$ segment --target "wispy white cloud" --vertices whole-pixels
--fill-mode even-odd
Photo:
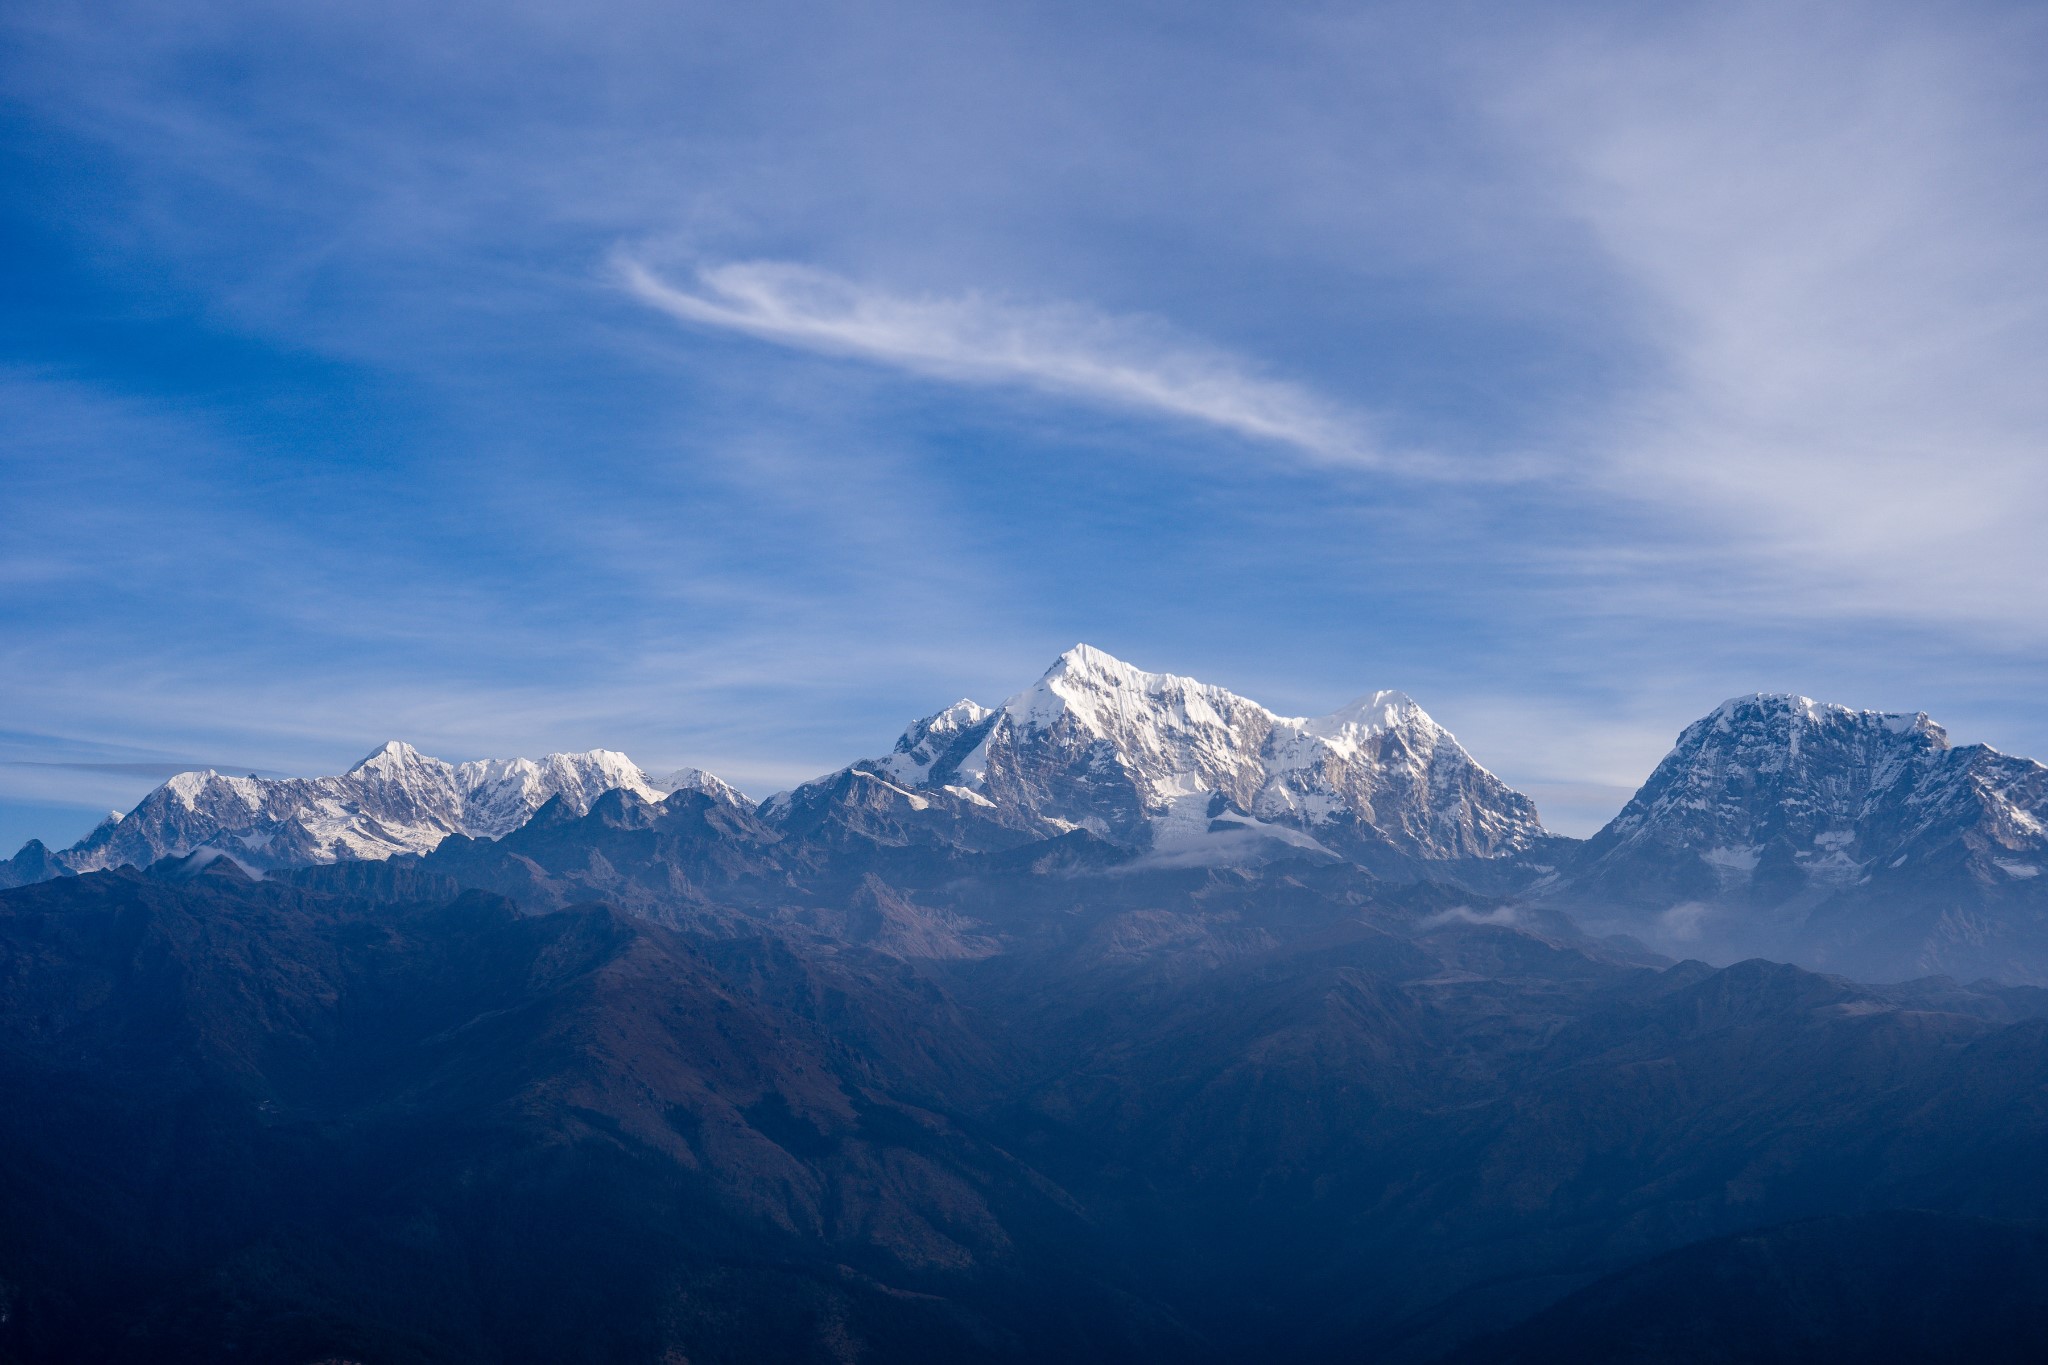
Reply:
[[[1761,685],[1966,718],[2001,747],[2048,752],[2038,694],[2048,572],[2042,126],[2032,109],[2045,29],[2023,6],[1680,4],[1618,19],[1613,6],[1528,7],[1474,32],[1458,7],[1320,9],[1163,30],[1140,15],[825,3],[788,17],[624,0],[605,19],[370,3],[205,18],[122,0],[79,19],[48,5],[21,23],[12,86],[47,143],[52,237],[163,321],[186,313],[349,372],[294,371],[308,425],[262,449],[270,417],[232,396],[242,352],[184,401],[112,347],[91,372],[100,405],[51,382],[1,397],[0,711],[36,726],[320,772],[393,735],[451,757],[609,744],[651,764],[699,762],[760,792],[886,744],[900,721],[963,693],[993,699],[1082,634],[1209,676],[1267,672],[1331,705],[1368,686],[1408,686],[1506,778],[1602,819],[1683,724],[1722,696]],[[725,263],[694,271],[649,248],[622,262],[620,282],[675,322],[970,385],[1028,387],[1235,441],[1330,476],[1217,460],[1152,501],[1115,461],[1073,460],[1059,500],[1016,505],[1052,446],[963,472],[943,435],[880,426],[844,380],[727,344],[655,366],[590,303],[588,263],[611,243],[677,240]],[[1124,280],[1167,318],[1104,316],[1095,284]],[[1498,489],[1505,448],[1553,451],[1545,477]],[[418,402],[439,435],[356,420]],[[1148,463],[1176,444],[1121,433],[1100,447]],[[960,292],[932,280],[1002,281],[1018,295]],[[314,497],[277,491],[332,465]],[[843,277],[789,262],[857,262]]]
[[[2031,116],[2040,32],[1994,21],[1958,26],[1927,10],[1883,5],[1852,11],[1733,5],[1619,34],[1575,31],[1544,58],[1520,59],[1502,111],[1521,144],[1544,167],[1560,208],[1583,223],[1636,300],[1644,339],[1661,361],[1658,380],[1611,407],[1589,442],[1602,455],[1601,488],[1687,522],[1702,548],[1760,588],[1739,611],[1965,623],[1973,630],[2048,636],[2041,596],[2012,587],[2048,575],[2048,544],[2035,531],[2048,511],[2048,388],[2048,270],[2038,246],[2048,222],[2048,147]],[[1675,586],[1682,597],[1717,589],[1696,576]],[[1623,592],[1660,586],[1625,576]]]
[[[1502,927],[1514,925],[1520,917],[1512,906],[1502,906],[1487,912],[1478,912],[1467,906],[1455,906],[1423,917],[1416,926],[1419,931],[1428,932],[1453,924]]]
[[[1361,466],[1415,468],[1427,462],[1389,454],[1370,441],[1367,420],[1293,383],[1260,375],[1249,361],[1187,340],[1149,319],[1114,317],[1078,305],[1021,303],[978,293],[940,296],[897,294],[803,264],[772,261],[746,261],[698,266],[691,288],[674,285],[631,254],[615,258],[620,278],[635,297],[685,322],[740,332],[797,348],[861,358],[935,378],[976,383],[1015,384],[1203,424],[1257,441],[1276,443],[1316,460]]]

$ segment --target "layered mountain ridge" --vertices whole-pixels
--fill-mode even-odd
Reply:
[[[448,765],[394,741],[337,777],[270,781],[205,772],[181,774],[71,848],[56,853],[34,843],[0,868],[1,886],[211,850],[256,871],[429,853],[450,838],[503,840],[550,804],[579,817],[611,790],[657,806],[673,792],[695,792],[748,817],[759,838],[856,861],[894,848],[999,853],[1082,834],[1161,866],[1243,866],[1304,861],[1354,864],[1397,879],[1433,878],[1483,894],[1517,896],[1601,934],[1626,934],[1658,952],[1727,962],[1758,954],[1879,980],[1938,973],[2048,984],[2048,768],[1980,746],[1955,747],[1928,715],[1859,711],[1793,695],[1736,697],[1690,726],[1616,819],[1585,842],[1548,834],[1532,802],[1489,772],[1406,694],[1378,690],[1324,717],[1286,717],[1222,687],[1138,668],[1084,644],[1064,652],[1038,680],[993,708],[965,699],[909,725],[891,750],[754,804],[715,776],[690,768],[658,781],[612,750]]]

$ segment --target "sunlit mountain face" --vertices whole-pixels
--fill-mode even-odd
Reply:
[[[1632,802],[1593,840],[1562,839],[1407,696],[1379,691],[1327,718],[1291,719],[1229,692],[1078,647],[1001,705],[964,702],[910,725],[893,749],[757,803],[696,769],[656,780],[615,752],[450,766],[394,742],[339,777],[273,780],[186,773],[69,851],[23,850],[0,902],[0,1083],[26,1097],[0,1120],[6,1350],[16,1359],[373,1360],[1701,1360],[1807,1351],[1822,1359],[2022,1359],[2048,1343],[2048,992],[2029,878],[2041,768],[1980,749],[1953,749],[1934,723],[1769,696],[1733,700],[1687,729]]]

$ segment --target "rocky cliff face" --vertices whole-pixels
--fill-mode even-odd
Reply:
[[[1759,695],[1731,700],[1689,728],[1625,809],[1589,843],[1571,871],[1550,892],[1586,920],[1625,929],[1670,952],[1777,956],[1843,971],[1890,978],[1944,972],[2037,981],[2048,964],[2048,902],[2040,875],[2048,869],[2048,768],[1980,746],[1950,747],[1945,730],[1926,716],[1857,711],[1793,696]]]

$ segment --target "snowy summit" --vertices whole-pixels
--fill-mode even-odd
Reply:
[[[1484,769],[1414,701],[1399,692],[1375,691],[1322,718],[1284,717],[1224,688],[1177,675],[1145,671],[1083,643],[1063,653],[1036,682],[992,710],[966,699],[909,726],[891,753],[770,800],[763,814],[799,808],[845,774],[865,774],[903,792],[978,804],[1038,833],[1083,828],[1120,842],[1160,847],[1196,836],[1245,831],[1287,844],[1353,857],[1370,851],[1423,859],[1503,856],[1528,848],[1544,834],[1533,804]]]

